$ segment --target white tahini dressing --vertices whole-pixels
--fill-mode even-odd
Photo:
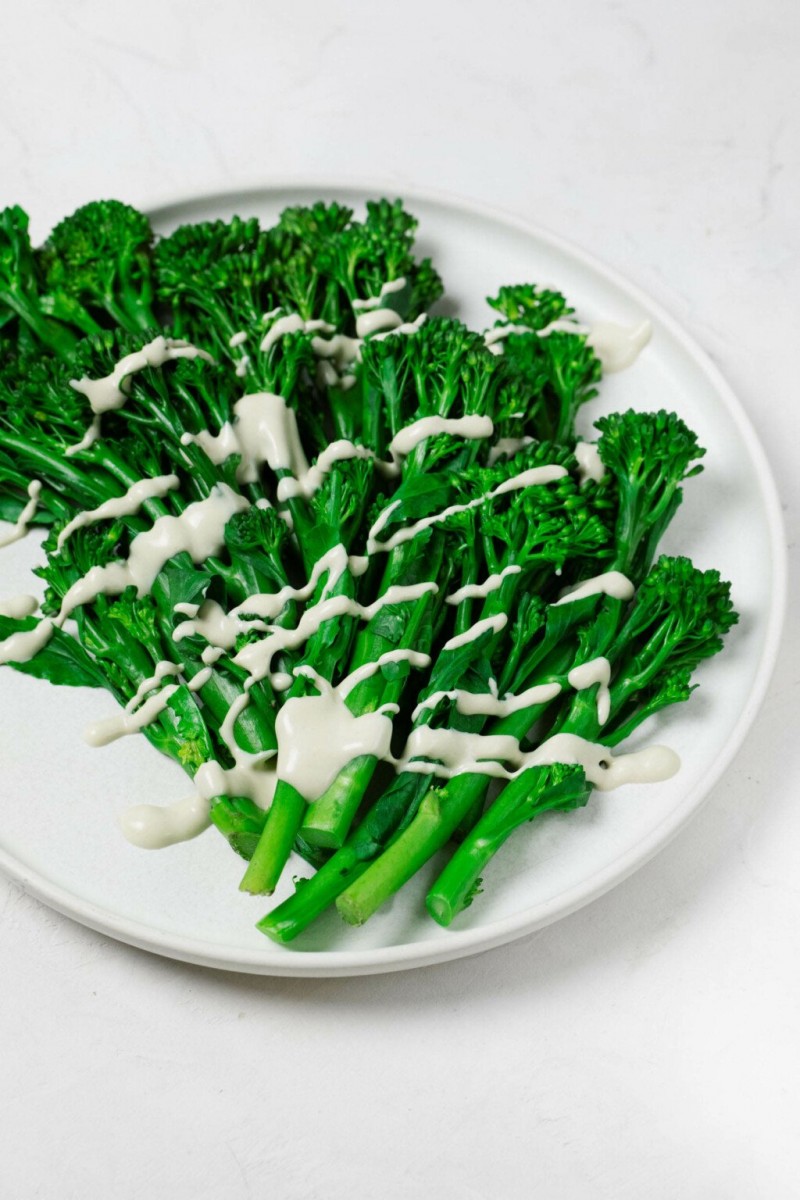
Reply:
[[[400,277],[392,281],[388,281],[383,284],[378,295],[364,299],[357,299],[352,302],[352,309],[356,312],[361,312],[370,310],[380,308],[386,296],[400,292],[406,287],[406,277]]]
[[[250,356],[247,353],[243,352],[235,367],[235,373],[237,377],[241,378],[246,375],[250,360]],[[230,336],[228,344],[231,349],[235,349],[244,345],[248,339],[248,333],[245,331],[240,331]]]
[[[374,341],[381,341],[394,336],[411,336],[417,333],[420,328],[427,321],[427,313],[421,313],[413,322],[403,322],[393,328],[374,334]]]
[[[554,602],[554,606],[574,602],[598,594],[603,594],[624,601],[630,600],[634,594],[634,585],[625,575],[617,571],[610,571],[589,579],[578,585]]]
[[[277,775],[308,801],[314,801],[327,790],[340,772],[355,758],[366,755],[385,758],[389,755],[392,729],[391,719],[381,711],[355,716],[348,708],[340,691],[307,667],[298,667],[294,673],[309,675],[319,689],[320,695],[288,699],[280,709],[276,721],[276,732],[278,743]],[[325,753],[309,752],[309,748],[323,747],[327,748]]]
[[[343,595],[329,597],[306,609],[295,628],[272,627],[266,637],[243,647],[231,661],[248,671],[248,686],[270,675],[273,658],[286,649],[292,649],[304,644],[319,628],[323,622],[335,617],[350,616],[369,621],[383,608],[390,605],[411,602],[437,590],[437,584],[431,580],[412,585],[394,585],[375,601],[368,605],[361,605],[351,598]]]
[[[590,327],[581,324],[571,318],[559,318],[540,330],[535,330],[528,326],[510,323],[497,326],[486,333],[484,343],[493,353],[502,354],[502,342],[510,335],[534,335],[540,338],[545,337],[554,332],[564,332],[586,336],[587,343],[592,347],[606,373],[618,372],[632,365],[652,335],[652,326],[649,320],[644,319],[632,327],[609,321],[598,321]]]
[[[28,662],[51,640],[56,627],[56,621],[52,618],[44,618],[32,630],[17,632],[0,641],[0,664]]]
[[[136,693],[126,705],[123,712],[90,724],[83,734],[88,744],[98,747],[140,731],[155,720],[167,707],[170,699],[182,685],[174,683],[163,688],[148,698],[144,699],[148,692],[158,687],[164,678],[181,675],[184,664],[173,664],[165,660],[159,663],[153,676],[143,681]],[[185,685],[190,692],[196,692],[202,689],[212,676],[212,667],[208,666],[198,672]]]
[[[138,512],[144,503],[152,499],[161,498],[180,484],[178,476],[172,474],[161,476],[145,478],[132,485],[123,496],[110,499],[94,509],[81,512],[66,525],[58,535],[57,545],[59,549],[74,530],[102,520],[111,520],[119,516],[132,515]]]
[[[132,540],[128,559],[93,568],[69,589],[62,604],[62,612],[68,612],[102,594],[119,594],[129,586],[136,586],[138,596],[148,594],[158,574],[167,561],[180,552],[186,551],[197,565],[220,551],[224,543],[224,529],[232,516],[248,507],[248,500],[232,491],[225,483],[219,483],[207,499],[192,503],[178,516],[166,515],[157,519],[150,530],[142,531]]]
[[[429,437],[444,434],[461,437],[468,440],[486,439],[492,436],[494,429],[492,420],[488,416],[471,415],[458,418],[448,418],[437,416],[421,418],[400,430],[390,443],[389,453],[396,464],[413,452],[414,448]]]
[[[210,362],[214,361],[211,355],[181,339],[168,338],[160,335],[150,342],[119,360],[111,374],[96,380],[84,376],[79,380],[71,380],[71,386],[87,398],[95,418],[86,435],[80,442],[68,448],[65,453],[69,456],[91,445],[100,435],[100,418],[104,413],[122,408],[128,399],[130,387],[129,377],[149,367],[161,367],[173,360],[183,358],[200,358]]]
[[[162,660],[157,664],[153,675],[143,680],[133,697],[125,704],[125,711],[132,712],[145,700],[149,693],[159,687],[163,680],[168,677],[179,676],[183,670],[183,664],[177,664],[167,660]]]
[[[355,337],[335,332],[334,327],[321,320],[304,321],[297,313],[279,315],[280,309],[265,315],[265,320],[273,322],[260,347],[262,351],[268,351],[281,336],[295,332],[312,333],[311,348],[318,360],[317,378],[320,385],[347,390],[357,382],[350,369],[354,363],[360,360],[361,348],[366,337],[381,340],[391,336],[415,334],[427,318],[425,313],[421,314],[412,322],[404,322],[394,310],[381,306],[383,297],[398,289],[392,284],[402,282],[398,280],[383,287],[380,296],[363,302],[355,301],[352,308],[357,312]]]
[[[320,361],[318,367],[318,377],[326,386],[337,386],[342,390],[347,390],[355,385],[357,379],[350,369],[354,363],[360,361],[363,338],[337,333],[329,339],[317,337],[312,339],[312,350]],[[407,335],[416,333],[425,318],[424,313],[414,323],[403,323],[373,335],[374,340],[379,341],[394,335]]]
[[[4,534],[0,534],[0,548],[6,547],[23,538],[27,532],[29,524],[37,511],[42,485],[40,480],[32,480],[29,484],[27,489],[28,501],[20,513],[16,521],[11,527],[10,531]]]
[[[237,481],[250,484],[258,480],[261,467],[267,465],[273,472],[289,471],[293,478],[285,476],[278,483],[277,494],[279,502],[300,495],[309,497],[317,491],[336,462],[354,458],[375,459],[373,451],[345,439],[334,441],[322,451],[313,465],[309,467],[300,438],[295,411],[287,405],[283,397],[270,393],[256,393],[243,396],[234,406],[235,421],[225,423],[216,435],[205,429],[195,434],[184,433],[181,440],[184,445],[198,444],[214,464],[220,464],[234,454],[241,458],[237,471]],[[398,470],[394,463],[377,462],[378,469],[386,476],[395,476]]]
[[[442,651],[454,651],[475,640],[487,632],[497,633],[504,629],[508,621],[507,614],[499,613],[476,622],[466,630],[460,634],[450,638],[442,647]]]
[[[554,735],[533,751],[522,752],[516,739],[509,735],[472,734],[450,729],[432,729],[428,726],[420,726],[411,733],[401,758],[397,763],[398,769],[448,779],[464,773],[484,774],[496,778],[512,779],[531,767],[560,763],[581,765],[588,781],[603,792],[626,783],[659,782],[671,777],[681,768],[678,756],[668,747],[654,746],[636,753],[614,756],[608,748],[575,735],[565,733]]]
[[[598,722],[601,726],[608,720],[610,709],[610,697],[609,686],[611,671],[611,665],[607,658],[601,656],[573,668],[568,675],[569,685],[577,690],[584,690],[599,684],[596,701]]]
[[[238,764],[226,770],[216,761],[209,762],[200,767],[194,778],[194,782],[199,794],[208,802],[217,796],[228,795],[240,795],[251,800],[262,810],[268,810],[271,804],[277,780],[275,767],[276,763],[274,755],[271,760],[245,766]]]
[[[71,457],[90,447],[100,438],[101,432],[101,419],[99,415],[95,415],[89,425],[83,437],[77,442],[67,447],[64,452],[65,457]]]
[[[490,449],[488,460],[488,464],[491,468],[502,456],[513,457],[519,450],[532,443],[533,439],[529,435],[516,438],[500,438],[496,444]]]
[[[232,726],[242,706],[239,700],[231,707],[229,737],[236,764],[227,770],[214,760],[203,764],[194,777],[195,793],[169,805],[136,805],[120,816],[120,825],[126,838],[139,847],[151,849],[160,848],[196,837],[209,826],[211,801],[220,795],[239,795],[249,798],[263,809],[269,809],[276,784],[275,764],[264,760],[274,758],[275,750],[249,755],[236,745],[232,737]],[[86,731],[87,740],[93,745],[101,745],[141,729],[163,711],[178,685],[169,685],[147,700],[143,698],[167,677],[180,674],[184,666],[165,661],[158,663],[153,676],[143,682],[123,714],[96,723]],[[212,667],[208,665],[186,684],[190,691],[197,692],[211,679]]]
[[[319,360],[317,378],[321,385],[347,390],[356,383],[355,377],[350,369],[355,362],[360,361],[362,344],[367,336],[379,340],[398,335],[414,335],[427,318],[423,312],[412,322],[404,322],[394,310],[380,306],[384,295],[390,294],[384,285],[380,296],[363,302],[355,301],[353,307],[356,314],[356,337],[334,332],[334,327],[319,321],[304,322],[296,313],[278,318],[262,343],[262,350],[272,345],[276,339],[286,333],[298,331],[327,333],[329,337],[313,336],[311,342],[311,350]],[[266,315],[271,319],[275,313]]]
[[[186,433],[181,437],[182,444],[198,443],[214,464],[220,464],[233,454],[241,455],[241,461],[237,470],[237,481],[245,483],[258,482],[260,468],[266,464],[272,471],[286,470],[299,477],[308,472],[308,466],[298,432],[296,414],[281,395],[263,392],[244,395],[234,406],[234,423],[226,422],[216,436],[205,430],[195,434]]]
[[[260,352],[267,353],[277,341],[285,335],[297,332],[310,333],[315,332],[334,333],[335,327],[321,320],[305,320],[296,313],[292,313],[281,316],[277,316],[260,344]],[[275,314],[266,314],[270,316]]]
[[[446,604],[457,605],[468,599],[482,599],[500,588],[504,580],[510,576],[521,573],[522,569],[520,565],[509,565],[500,572],[490,575],[482,584],[467,584],[450,594],[446,599]]]
[[[0,601],[0,616],[16,619],[23,619],[35,613],[40,603],[34,596],[26,594],[19,594]]]
[[[375,460],[374,452],[363,446],[355,444],[347,439],[338,439],[327,446],[318,456],[316,462],[294,479],[284,478],[279,481],[277,491],[278,500],[288,499],[296,495],[312,496],[320,487],[336,462],[354,459]],[[393,463],[384,463],[376,461],[379,469],[385,476],[396,476],[398,471]]]
[[[511,735],[491,734],[473,734],[451,729],[433,729],[426,724],[412,729],[401,757],[396,764],[398,771],[435,775],[447,779],[466,772],[496,776],[509,775],[503,763],[519,761],[520,756],[518,740]]]
[[[541,338],[546,338],[551,332],[585,333],[586,329],[570,318],[558,318],[540,330],[533,329],[530,325],[507,323],[496,326],[487,332],[484,337],[484,343],[488,349],[497,354],[502,353],[502,343],[510,334],[531,335]]]
[[[164,564],[176,554],[186,550],[198,565],[223,547],[225,525],[234,514],[249,506],[247,500],[220,483],[207,499],[190,504],[178,517],[169,515],[158,518],[151,528],[139,534],[132,540],[128,559],[93,568],[70,588],[64,597],[57,617],[43,619],[32,631],[16,633],[0,643],[0,663],[29,661],[49,640],[78,606],[90,602],[101,594],[119,595],[129,586],[135,586],[139,596],[147,594]]]
[[[394,650],[384,652],[376,660],[366,663],[352,672],[338,685],[337,689],[342,698],[346,698],[354,688],[366,679],[378,673],[384,666],[405,661],[413,668],[423,669],[430,665],[430,655],[410,649],[399,648]]]
[[[329,338],[316,337],[312,338],[311,346],[313,352],[319,359],[328,361],[337,372],[337,379],[350,365],[359,360],[362,338],[352,338],[347,335],[338,333]]]
[[[631,366],[652,337],[652,323],[645,319],[632,326],[627,326],[607,321],[598,321],[590,329],[587,340],[600,360],[604,371],[608,373],[618,372]]]
[[[158,849],[192,839],[209,827],[211,802],[216,797],[228,795],[244,796],[266,811],[270,806],[277,781],[274,761],[244,768],[238,765],[226,770],[215,760],[200,766],[194,778],[195,792],[167,806],[137,805],[122,813],[119,822],[123,833],[130,842],[144,849]]]
[[[377,307],[360,313],[356,319],[356,333],[359,338],[365,338],[372,334],[398,328],[403,322],[399,314],[394,309]]]
[[[606,473],[605,467],[600,457],[596,444],[581,441],[576,444],[574,452],[579,468],[579,478],[581,485],[589,480],[600,482],[604,477]]]
[[[232,648],[238,635],[246,626],[235,614],[228,614],[215,600],[206,600],[201,605],[185,604],[177,604],[174,611],[188,616],[187,620],[178,624],[173,631],[173,640],[177,642],[187,637],[199,635],[213,647],[222,651]],[[256,623],[255,628],[265,628],[262,623]]]
[[[463,504],[450,506],[440,512],[421,519],[413,525],[399,529],[385,541],[378,541],[377,537],[401,502],[395,500],[383,510],[367,534],[367,555],[390,551],[399,545],[414,538],[422,531],[446,520],[452,515],[479,507],[492,497],[531,486],[543,485],[564,477],[568,473],[564,467],[553,464],[529,469],[508,479],[483,496]]]
[[[89,745],[96,747],[104,746],[123,737],[136,733],[152,722],[166,709],[169,700],[178,690],[180,685],[172,684],[163,688],[140,705],[135,713],[126,711],[91,723],[84,732],[84,738]]]
[[[177,626],[173,633],[173,640],[179,641],[186,637],[199,635],[221,652],[232,648],[238,635],[247,631],[274,632],[271,626],[264,622],[278,617],[289,602],[308,600],[314,593],[321,579],[327,575],[321,598],[325,600],[347,570],[352,570],[352,562],[342,544],[338,544],[325,553],[316,563],[306,584],[299,587],[287,585],[273,593],[259,593],[249,596],[239,605],[226,613],[216,601],[206,601],[201,605],[177,604],[174,611],[189,618]]]
[[[443,700],[456,700],[456,710],[464,716],[475,716],[479,715],[505,717],[522,710],[548,702],[556,697],[561,691],[560,683],[554,682],[536,685],[516,695],[512,694],[502,698],[498,697],[496,690],[485,693],[474,693],[459,689],[435,692],[418,704],[412,714],[412,720],[416,721],[423,711],[436,708]]]
[[[163,806],[143,804],[130,807],[119,816],[119,824],[123,834],[130,843],[144,849],[160,849],[192,839],[210,826],[210,802],[196,792],[171,804]]]

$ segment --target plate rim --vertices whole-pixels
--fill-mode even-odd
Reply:
[[[169,219],[172,212],[193,205],[224,205],[230,208],[265,201],[279,193],[315,191],[321,197],[339,194],[390,195],[401,193],[412,210],[416,202],[492,221],[538,241],[600,275],[633,302],[657,318],[711,384],[735,424],[751,460],[768,527],[771,594],[762,651],[748,697],[719,754],[676,807],[644,837],[602,869],[545,902],[469,930],[449,929],[445,938],[363,950],[303,951],[269,945],[267,959],[255,951],[225,947],[216,942],[176,935],[109,911],[19,862],[13,855],[0,846],[0,870],[36,899],[82,925],[118,941],[169,959],[221,970],[277,977],[352,977],[429,966],[487,951],[532,933],[582,908],[624,881],[666,847],[708,799],[712,789],[729,768],[762,705],[776,665],[786,611],[788,563],[784,522],[776,483],[764,447],[742,403],[715,362],[665,306],[589,250],[545,227],[500,206],[439,190],[344,176],[324,180],[299,174],[229,189],[213,189],[182,196],[154,197],[152,203],[140,206],[154,222]]]

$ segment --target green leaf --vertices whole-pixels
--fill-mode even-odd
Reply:
[[[177,604],[186,603],[200,604],[203,600],[211,578],[207,572],[167,564],[159,574],[154,584],[152,593],[160,607],[166,610],[173,610]]]
[[[107,686],[105,678],[91,657],[75,638],[61,630],[57,629],[48,643],[30,661],[8,664],[20,672],[58,685],[97,687]],[[36,618],[31,617],[19,620],[0,616],[0,641],[15,633],[34,629],[38,623]]]

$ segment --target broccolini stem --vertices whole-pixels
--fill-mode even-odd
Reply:
[[[274,891],[301,826],[307,805],[306,801],[294,787],[283,780],[279,780],[261,837],[240,884],[240,890],[256,894],[271,895]]]
[[[345,845],[319,869],[313,877],[302,882],[296,892],[258,923],[257,928],[275,941],[287,943],[295,938],[324,911],[330,907],[345,888],[366,869],[369,864],[361,859],[352,845]]]
[[[431,789],[424,797],[415,816],[391,844],[371,865],[367,871],[340,896],[337,906],[345,920],[352,924],[362,924],[450,839],[469,813],[483,800],[491,780],[486,774],[464,774],[449,781],[444,787]],[[534,708],[519,711],[498,721],[492,732],[523,738],[546,705],[539,705]]]
[[[27,324],[39,340],[62,359],[67,360],[72,358],[78,339],[70,329],[45,316],[16,291],[8,290],[0,297],[17,316]]]
[[[311,845],[334,849],[343,845],[375,770],[377,759],[373,756],[362,756],[352,762],[339,774],[325,794],[310,804],[302,829],[302,835]],[[354,668],[377,661],[384,652],[400,648],[428,653],[433,635],[432,615],[441,604],[441,595],[427,593],[413,603],[400,643],[393,642],[367,626],[358,640],[350,665]],[[380,674],[360,683],[354,690],[348,704],[356,715],[373,712],[388,703],[398,703],[411,675],[388,681]],[[443,542],[436,538],[427,558],[415,564],[414,574],[392,574],[395,565],[390,565],[387,574],[387,587],[396,579],[416,583],[441,562]]]
[[[457,914],[470,905],[480,883],[482,873],[491,859],[515,830],[523,823],[550,809],[574,808],[587,799],[591,788],[585,783],[582,771],[577,771],[565,781],[548,782],[547,768],[532,768],[511,781],[459,846],[429,892],[426,901],[429,913],[441,925],[448,926]]]
[[[337,899],[337,908],[346,922],[355,925],[362,924],[427,862],[450,838],[476,799],[487,787],[487,777],[482,775],[463,775],[454,787],[452,782],[442,789],[435,788],[428,792],[413,820],[403,832]]]
[[[295,893],[265,917],[257,926],[267,935],[283,942],[292,940],[337,899],[349,884],[363,872],[403,824],[413,818],[430,782],[427,776],[405,773],[374,803],[341,849],[337,850],[318,872]]]
[[[352,760],[336,778],[327,791],[309,806],[301,828],[302,835],[309,844],[320,848],[337,849],[342,846],[366,790],[373,776],[378,760],[372,755],[362,755]]]
[[[15,453],[31,463],[34,470],[43,475],[45,479],[56,481],[74,490],[77,495],[91,501],[101,501],[109,496],[107,488],[102,485],[104,481],[96,476],[93,480],[89,475],[78,470],[62,457],[13,434],[3,432],[0,436],[0,446]]]

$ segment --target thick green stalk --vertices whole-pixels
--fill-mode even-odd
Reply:
[[[240,885],[240,890],[256,894],[271,895],[277,885],[285,864],[289,857],[303,819],[307,804],[305,799],[294,787],[283,780],[279,780],[263,832]]]
[[[342,846],[368,786],[374,774],[378,760],[374,755],[362,755],[352,760],[337,777],[325,793],[309,805],[301,829],[302,836],[311,845],[328,849],[337,849]]]
[[[470,905],[487,864],[516,829],[544,811],[577,807],[588,798],[590,789],[584,782],[582,772],[575,771],[567,780],[554,784],[549,781],[548,768],[531,768],[509,783],[456,850],[428,894],[426,904],[431,916],[441,925],[448,926],[457,914]]]
[[[28,326],[39,340],[63,359],[67,360],[71,358],[78,340],[74,333],[66,327],[48,318],[16,290],[11,289],[0,294],[0,301],[4,301]]]
[[[275,941],[285,943],[292,941],[319,916],[332,905],[344,889],[368,867],[369,863],[360,859],[352,845],[345,845],[320,868],[311,879],[303,881],[292,896],[258,922],[257,928]]]
[[[241,884],[241,888],[254,894],[262,893],[271,894],[289,857],[294,842],[300,831],[307,809],[307,802],[293,787],[279,780],[260,841]],[[334,673],[340,656],[348,652],[350,628],[355,619],[335,617],[323,622],[307,644],[303,662],[316,668],[322,667],[326,678]],[[296,678],[287,698],[301,698],[313,683],[301,676]],[[333,594],[352,594],[352,579],[346,572],[339,581]],[[332,643],[328,641],[328,630],[332,626],[341,637]],[[315,598],[315,602],[323,594],[326,584],[320,583]]]
[[[312,878],[303,883],[295,893],[261,920],[258,926],[260,930],[275,940],[287,942],[293,939],[327,909],[353,880],[363,872],[391,839],[414,815],[429,786],[428,776],[405,774],[397,778],[389,789],[375,802],[341,849],[337,850]]]
[[[361,756],[348,765],[324,794],[310,805],[302,827],[302,836],[312,845],[328,848],[337,848],[343,845],[377,765],[375,756]],[[428,653],[433,632],[432,610],[441,605],[441,588],[439,594],[427,593],[413,603],[400,643],[373,631],[373,621],[362,633],[357,641],[351,664],[353,669],[378,660],[383,653],[400,648]],[[348,706],[355,715],[375,712],[385,704],[399,702],[410,673],[387,680],[381,672],[357,685],[347,699]],[[436,575],[442,558],[443,539],[437,538],[428,542],[426,557],[411,561],[411,570],[403,569],[405,553],[389,564],[384,581],[384,590],[395,583],[414,584]],[[372,620],[381,628],[382,613]],[[404,602],[402,607],[409,607],[409,602]]]
[[[386,851],[376,858],[369,870],[341,895],[338,905],[346,921],[361,924],[459,830],[467,828],[467,821],[475,819],[481,810],[490,782],[488,775],[464,775],[451,780],[445,787],[431,790],[420,807],[420,811]],[[492,734],[507,734],[522,740],[550,705],[541,704],[517,712],[492,724]],[[624,606],[617,600],[605,598],[595,618],[595,636],[604,646],[612,634]],[[559,653],[550,655],[545,673],[548,678],[561,676],[571,667],[575,646],[570,640],[559,647]],[[567,605],[552,608],[555,628],[567,629],[571,623]],[[537,681],[535,673],[520,685],[527,688]]]
[[[103,484],[104,480],[93,479],[86,473],[77,469],[57,451],[53,452],[14,434],[4,432],[0,434],[0,446],[5,449],[30,462],[35,470],[45,478],[72,490],[78,496],[95,505],[111,495]]]
[[[342,845],[376,765],[376,760],[372,758],[354,773],[355,779],[340,776],[326,795],[312,805],[303,827],[303,833],[312,844],[329,847],[337,847]],[[464,671],[463,660],[449,652],[444,652],[434,665],[426,692],[431,693],[441,687],[445,689],[456,681],[447,674],[448,666],[452,674],[452,664],[461,662],[460,670]],[[507,610],[511,603],[511,598],[518,587],[518,578],[513,576],[505,580],[500,590],[489,598],[482,608],[481,619]],[[472,624],[472,600],[466,600],[459,605],[456,612],[455,633],[461,633]],[[374,706],[399,699],[400,689],[388,684]],[[402,644],[421,648],[413,621]],[[429,722],[434,710],[427,709],[422,712],[418,723],[425,724]],[[487,645],[484,652],[488,655],[492,652]],[[454,713],[456,728],[460,719]],[[481,801],[473,815],[478,816]],[[492,642],[498,642],[499,635],[495,634]],[[418,619],[421,614],[418,610],[415,615]]]
[[[442,789],[435,788],[427,793],[414,819],[403,832],[337,899],[337,908],[347,923],[361,925],[440,849],[446,844],[477,797],[487,788],[487,778],[480,775],[466,775],[458,779],[458,786],[454,787],[452,782]]]
[[[429,858],[446,844],[470,812],[481,801],[489,787],[490,779],[486,774],[465,774],[451,780],[443,787],[429,790],[420,804],[418,812],[391,844],[371,865],[368,870],[340,896],[337,906],[345,920],[352,924],[361,924],[402,886]],[[540,705],[535,709],[523,710],[501,720],[493,728],[493,732],[522,738],[546,706]],[[419,777],[413,772],[407,772],[398,779]]]

